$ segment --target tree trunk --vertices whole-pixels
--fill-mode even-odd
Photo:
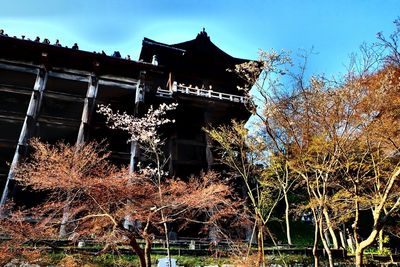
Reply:
[[[333,247],[334,249],[338,249],[339,247],[337,238],[331,222],[329,216],[329,215],[327,211],[325,207],[323,210],[323,212],[326,222],[330,235],[332,239]]]
[[[59,237],[62,238],[66,238],[67,234],[67,229],[66,231],[67,225],[67,223],[69,219],[69,214],[68,209],[69,208],[65,207],[63,213],[63,214],[60,225],[59,233]]]
[[[341,243],[342,248],[345,249],[347,248],[347,245],[345,239],[346,241],[344,226],[343,229],[339,229],[339,232]]]
[[[163,195],[161,185],[161,165],[159,156],[157,151],[156,150],[152,151],[154,152],[156,157],[157,171],[157,179],[158,185],[157,183],[159,196],[160,206],[164,206],[163,199]],[[171,267],[170,247],[168,231],[168,228],[166,218],[164,214],[163,209],[160,209],[160,213],[163,224],[164,231],[165,233],[165,239],[167,252],[167,256],[169,264]]]
[[[319,233],[321,240],[323,244],[324,249],[328,257],[329,266],[332,267],[334,266],[333,261],[331,250],[329,246],[328,245],[327,241],[324,236],[323,223],[323,221],[322,216],[319,221]]]
[[[151,246],[152,242],[148,239],[146,239],[144,252],[146,267],[151,267]],[[170,265],[171,267],[171,264]]]
[[[261,238],[261,231],[259,228],[257,238],[258,243],[257,241],[258,246],[257,261],[257,266],[260,266],[262,262],[262,255]]]
[[[314,262],[314,266],[317,267],[319,266],[318,247],[319,235],[319,228],[318,223],[319,222],[315,221],[315,226],[314,239],[313,250]]]
[[[355,263],[356,267],[360,267],[363,266],[363,249],[359,249],[357,248],[355,252]]]
[[[161,217],[163,221],[163,225],[165,234],[165,239],[167,252],[167,256],[169,264],[170,267],[172,265],[171,261],[170,248],[169,235],[167,223],[165,221],[165,217],[163,212],[161,209]]]
[[[68,192],[66,203],[63,209],[63,215],[60,223],[59,236],[61,238],[66,238],[67,234],[67,225],[69,220],[70,214],[70,210],[71,194],[72,193]]]
[[[376,239],[380,230],[382,230],[382,225],[380,225],[377,223],[378,219],[375,215],[375,224],[374,228],[366,239],[359,243],[356,240],[356,247],[355,254],[356,256],[355,261],[356,266],[362,266],[363,263],[362,262],[363,253],[364,249],[371,245]]]
[[[259,218],[257,218],[257,225],[258,229],[257,240],[258,246],[257,263],[257,267],[261,266],[265,267],[264,251],[263,242],[263,226]]]
[[[379,241],[378,239],[379,245],[379,251],[381,255],[383,251],[384,241],[383,230],[382,228],[379,232],[378,237],[379,235]]]
[[[150,267],[151,265],[151,260],[149,261],[146,259],[145,252],[139,245],[137,242],[136,238],[134,237],[133,233],[130,233],[128,236],[130,245],[139,258],[140,263],[141,267]],[[150,254],[150,250],[149,248],[147,252],[146,250],[146,254]],[[146,241],[146,247],[147,245],[147,239]]]
[[[284,193],[285,207],[285,212],[286,230],[287,240],[289,245],[292,245],[291,235],[290,228],[289,214],[289,210],[290,208],[288,199],[286,190]]]

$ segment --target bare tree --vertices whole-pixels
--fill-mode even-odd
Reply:
[[[255,138],[248,135],[248,132],[242,123],[233,122],[231,126],[221,126],[207,131],[211,138],[218,144],[220,156],[219,160],[224,164],[230,168],[232,176],[239,177],[245,188],[249,205],[249,211],[254,221],[254,226],[252,235],[249,242],[249,253],[255,231],[257,230],[257,242],[258,248],[257,267],[261,264],[265,267],[264,246],[264,231],[270,234],[267,228],[267,224],[271,218],[274,209],[282,196],[282,191],[274,179],[269,179],[269,176],[263,175],[263,171],[262,166],[259,166],[260,160],[264,158],[263,149],[264,144]],[[272,235],[269,236],[273,239]]]

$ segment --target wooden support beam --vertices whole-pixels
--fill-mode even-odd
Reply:
[[[176,164],[174,164],[177,159],[177,144],[176,142],[177,138],[177,134],[175,126],[174,129],[170,136],[169,135],[168,142],[169,153],[168,168],[169,174],[174,176],[176,174],[175,165]]]
[[[205,136],[206,144],[206,150],[205,148],[207,167],[207,171],[211,171],[214,161],[214,160],[212,152],[212,140],[209,135],[205,132],[203,132]],[[209,239],[213,242],[214,240],[214,242],[217,240],[218,232],[216,228],[212,225],[209,229],[208,234]],[[204,112],[204,121],[206,129],[211,127],[211,117],[210,119],[211,114],[209,112],[205,111]],[[209,210],[210,214],[214,214],[216,208],[212,208]]]
[[[12,71],[25,72],[29,73],[36,74],[39,68],[38,66],[21,64],[12,62],[5,61],[1,60],[0,63],[0,69],[10,70]]]
[[[111,81],[120,82],[126,83],[134,85],[138,83],[138,80],[136,79],[125,77],[118,76],[112,75],[101,75],[100,77],[99,75],[99,80],[107,81]]]
[[[48,74],[49,77],[53,77],[63,79],[77,81],[84,82],[88,82],[89,80],[89,79],[86,75],[75,73],[71,73],[56,71],[49,71]]]
[[[76,119],[67,118],[63,117],[47,116],[41,115],[39,119],[36,121],[39,122],[41,124],[56,125],[61,127],[72,128],[76,128],[79,124],[80,126],[80,120]]]
[[[89,122],[95,108],[95,103],[98,90],[98,78],[95,76],[90,76],[89,78],[89,82],[85,100],[84,99],[84,104],[82,113],[80,126],[77,139],[76,144],[83,144],[87,138],[88,132],[88,128]]]
[[[36,79],[27,110],[14,155],[7,178],[6,182],[0,202],[0,214],[2,214],[3,207],[5,203],[8,198],[10,182],[14,179],[15,169],[20,160],[26,153],[27,143],[30,137],[32,137],[33,133],[39,113],[40,107],[42,102],[43,94],[46,84],[48,75],[45,69],[42,68],[38,70]]]
[[[98,87],[98,77],[90,75],[88,79],[86,78],[82,80],[88,81],[88,87],[85,99],[81,117],[80,125],[77,137],[76,145],[76,151],[78,150],[80,145],[84,144],[85,140],[88,134],[88,125],[92,114],[95,107],[95,100],[97,95]],[[69,205],[66,205],[63,210],[63,215],[59,231],[59,235],[61,238],[65,238],[67,234],[66,227],[70,216]]]
[[[9,139],[1,138],[0,141],[0,147],[5,148],[3,147],[8,147],[10,148],[15,147],[15,141],[17,141],[13,139]]]
[[[53,67],[51,71],[47,72],[49,77],[53,77],[70,80],[77,81],[86,82],[90,82],[88,77],[92,74],[87,71],[83,71],[79,70],[69,69]],[[133,78],[123,77],[112,75],[102,75],[98,77],[100,85],[114,86],[130,90],[134,90],[138,80]],[[16,71],[36,74],[39,66],[32,64],[26,64],[18,62],[0,60],[0,69]]]
[[[99,82],[100,85],[111,86],[113,87],[117,87],[129,90],[135,90],[135,84],[128,83],[116,81],[113,81],[100,79]]]
[[[51,71],[49,71],[49,75],[55,77],[72,80],[77,80],[81,81],[88,82],[88,78],[86,78],[92,74],[88,71],[80,70],[64,68],[55,67],[53,66]],[[42,67],[41,66],[33,64],[6,60],[0,59],[0,69],[3,69],[15,71],[31,73],[36,74],[38,69]],[[117,76],[115,75],[106,75],[102,75],[98,77],[98,79],[106,82],[108,81],[112,82],[129,84],[134,85],[139,81],[133,78]]]
[[[86,71],[77,70],[71,69],[66,69],[54,67],[52,69],[51,76],[66,79],[73,80],[77,80],[81,81],[88,82],[89,78],[92,74],[90,72]],[[112,75],[101,75],[97,77],[99,81],[100,84],[110,82],[120,83],[127,84],[135,85],[137,83],[137,79]]]
[[[133,173],[136,169],[138,162],[138,161],[140,154],[139,146],[137,141],[133,141],[131,142],[130,157],[130,162],[129,169],[130,173]]]
[[[204,131],[206,142],[206,153],[207,169],[210,170],[211,170],[213,163],[214,165],[214,160],[212,152],[212,140],[209,135],[205,132]],[[206,127],[207,128],[211,127],[210,113],[206,112],[204,114],[204,119]]]
[[[3,121],[15,123],[16,122],[24,121],[24,116],[20,114],[14,112],[10,112],[2,110],[0,110],[0,120]]]
[[[13,93],[23,95],[31,95],[32,91],[32,89],[31,88],[27,88],[19,86],[15,86],[0,84],[0,92],[11,93]]]
[[[131,173],[135,171],[138,164],[138,162],[140,155],[140,150],[139,145],[137,141],[132,141],[131,144],[130,162],[129,169]],[[140,104],[144,102],[144,86],[141,82],[140,79],[137,83],[136,87],[134,103],[135,106],[134,111],[134,115],[137,116],[139,115],[139,110]]]
[[[63,67],[62,68],[58,67],[52,66],[52,71],[60,73],[64,73],[68,74],[77,75],[84,77],[87,79],[91,74],[91,72],[89,71],[73,69],[71,69]]]
[[[38,69],[42,68],[41,67],[40,65],[29,63],[27,62],[15,61],[0,59],[0,69],[3,69],[15,71],[31,73],[36,74]],[[91,72],[79,70],[55,67],[53,65],[52,70],[52,75],[58,75],[54,73],[62,73],[76,75],[82,76],[86,78],[90,73]]]
[[[84,102],[85,98],[83,96],[79,96],[71,94],[58,92],[46,90],[46,98],[51,98],[59,100],[75,102]]]

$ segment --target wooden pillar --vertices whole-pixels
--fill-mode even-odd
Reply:
[[[177,138],[176,126],[174,129],[174,132],[169,136],[168,141],[169,156],[168,167],[168,171],[170,176],[175,176],[176,174],[176,167],[174,164],[174,163],[177,159],[177,146],[176,142]]]
[[[15,171],[16,166],[20,161],[22,157],[26,155],[27,151],[27,142],[33,135],[39,113],[46,84],[48,75],[45,69],[41,67],[38,71],[36,79],[26,114],[21,131],[19,137],[17,145],[10,168],[0,202],[0,213],[2,213],[2,208],[8,198],[9,191],[11,188],[10,182],[14,179]]]
[[[208,134],[206,133],[205,132],[206,144],[206,156],[207,166],[207,170],[210,171],[214,162],[214,160],[212,152],[212,141]],[[205,111],[204,116],[205,127],[208,128],[211,126],[210,114],[207,111],[206,113]]]
[[[133,141],[131,142],[130,159],[130,165],[129,169],[130,173],[132,173],[136,170],[140,153],[139,148],[138,142],[137,141]]]
[[[80,126],[76,143],[78,145],[82,144],[86,141],[88,133],[88,126],[92,115],[95,108],[95,104],[98,88],[98,80],[96,76],[90,76],[89,81],[87,92],[84,102],[84,104],[82,113]]]
[[[133,141],[131,142],[130,155],[130,165],[129,170],[131,173],[135,171],[139,160],[140,152],[139,145],[137,141]],[[144,84],[142,84],[141,80],[139,80],[136,86],[135,94],[134,107],[134,116],[139,116],[139,110],[140,104],[144,102]]]
[[[88,127],[93,111],[95,107],[95,102],[97,94],[98,88],[98,81],[97,77],[93,75],[89,77],[88,87],[86,95],[82,112],[80,125],[77,138],[75,150],[79,150],[79,145],[83,145],[87,138],[88,134]],[[63,210],[63,216],[61,220],[59,232],[59,238],[66,238],[67,234],[67,230],[68,222],[70,218],[70,207],[68,203]],[[69,199],[70,195],[68,194],[67,198]]]
[[[206,132],[204,132],[205,136],[206,144],[206,153],[207,171],[211,171],[212,167],[214,161],[212,153],[212,140]],[[217,230],[215,226],[211,226],[210,228],[209,226],[208,237],[209,239],[216,247],[217,243],[217,239],[218,235]],[[205,128],[208,128],[207,129],[211,127],[211,124],[210,113],[206,111],[204,113],[204,120]],[[215,208],[209,210],[210,214],[212,214],[215,212]]]

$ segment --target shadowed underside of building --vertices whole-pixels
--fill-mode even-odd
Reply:
[[[196,38],[190,41],[172,45],[165,44],[144,38],[139,61],[127,60],[117,57],[94,53],[0,35],[0,187],[2,191],[2,202],[11,195],[19,193],[6,190],[12,187],[13,167],[27,156],[29,138],[36,137],[51,144],[60,141],[80,144],[92,140],[106,140],[112,153],[110,159],[116,163],[133,166],[140,158],[137,147],[127,143],[128,135],[124,132],[108,129],[105,124],[105,118],[96,112],[97,104],[110,104],[113,109],[141,116],[151,105],[156,106],[161,103],[178,103],[177,110],[172,114],[176,122],[165,129],[166,151],[170,159],[168,169],[174,175],[183,177],[213,168],[215,164],[211,149],[212,145],[202,128],[228,123],[233,119],[247,120],[249,115],[244,106],[244,97],[236,88],[242,83],[234,74],[225,70],[246,61],[229,56],[212,43],[206,32],[202,31]]]

